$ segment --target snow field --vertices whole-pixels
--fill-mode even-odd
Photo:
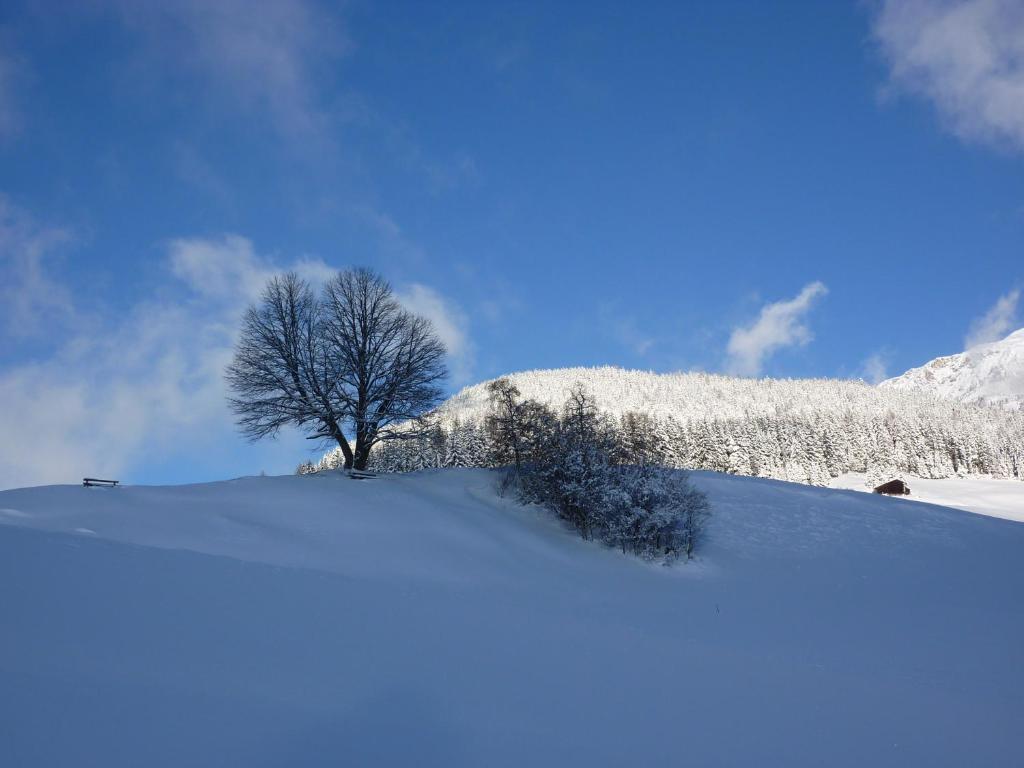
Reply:
[[[713,503],[714,515],[697,561],[671,568],[646,563],[580,540],[546,513],[496,496],[494,472],[444,470],[354,482],[334,474],[238,480],[194,486],[103,489],[58,486],[0,492],[0,680],[0,764],[16,766],[552,765],[1001,766],[1024,762],[1018,727],[1024,718],[1024,605],[1024,526],[954,510],[859,493],[708,473],[692,476]]]

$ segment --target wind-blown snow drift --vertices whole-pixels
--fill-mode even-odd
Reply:
[[[580,540],[544,512],[496,497],[493,472],[450,470],[353,482],[334,473],[301,477],[253,478],[195,486],[109,489],[50,487],[0,492],[0,764],[15,766],[629,765],[633,764],[799,766],[1014,765],[1024,761],[1018,730],[1024,715],[1024,559],[1024,526],[927,505],[771,481],[698,473],[693,479],[711,498],[715,513],[697,562],[672,568],[657,567]]]

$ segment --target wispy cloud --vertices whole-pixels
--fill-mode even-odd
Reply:
[[[119,474],[132,466],[170,454],[183,455],[233,431],[225,404],[223,371],[232,354],[240,312],[276,266],[268,259],[257,256],[246,239],[232,235],[215,241],[177,240],[168,246],[168,265],[181,299],[141,300],[115,319],[90,316],[86,310],[69,304],[77,322],[66,324],[55,352],[7,367],[0,374],[0,435],[0,487],[67,481],[91,472]],[[28,307],[5,303],[1,311],[7,324],[18,320],[26,310],[46,314],[53,308],[36,303]],[[32,284],[45,285],[69,302],[70,293],[40,269]],[[22,241],[20,263],[39,263],[32,250],[38,247],[31,239]],[[307,270],[321,265],[307,262],[291,266]]]
[[[655,344],[654,338],[640,331],[635,321],[631,318],[621,318],[614,324],[613,331],[617,340],[628,348],[637,356],[645,356]]]
[[[888,378],[888,354],[884,351],[878,351],[868,356],[862,363],[860,375],[863,380],[870,384],[875,385]]]
[[[992,307],[983,315],[973,320],[964,341],[965,349],[969,349],[978,345],[999,340],[1018,327],[1017,309],[1020,297],[1020,289],[1013,289],[998,299]]]
[[[727,350],[727,370],[734,375],[755,376],[760,374],[767,359],[777,351],[786,347],[807,345],[813,337],[804,318],[817,299],[827,293],[827,287],[821,282],[813,282],[804,287],[795,298],[768,304],[761,309],[758,319],[751,325],[734,329],[729,340]]]
[[[235,119],[246,121],[242,135],[277,136],[282,149],[303,161],[303,207],[307,215],[322,204],[346,197],[364,184],[372,187],[375,181],[363,179],[368,148],[434,195],[481,183],[482,173],[472,155],[460,148],[442,157],[424,150],[411,126],[380,111],[343,77],[343,60],[353,47],[344,15],[345,4],[300,0],[261,0],[255,4],[241,0],[168,0],[158,3],[129,0],[98,0],[96,6],[111,10],[129,35],[134,60],[123,71],[145,73],[131,83],[166,104],[180,104],[187,112],[188,136],[178,136],[171,149],[171,159],[178,176],[222,204],[233,200],[232,180],[213,150],[200,153],[203,138],[236,130]],[[316,189],[316,202],[310,205],[311,188]],[[345,208],[357,205],[349,198]]]
[[[874,35],[889,66],[892,86],[924,97],[934,104],[951,130],[962,138],[1007,144],[1024,151],[1024,5],[1017,0],[882,0],[874,25]]]
[[[415,264],[425,262],[426,255],[422,248],[408,237],[396,220],[387,213],[366,205],[359,205],[352,208],[351,212],[357,222],[363,225],[375,238],[383,255],[400,262]]]
[[[270,278],[284,269],[295,271],[302,277],[314,284],[323,283],[337,271],[320,259],[306,257],[293,261],[283,268],[271,259],[257,254],[250,240],[237,234],[226,234],[217,238],[184,238],[172,240],[168,245],[168,264],[173,274],[195,294],[230,305],[249,302],[257,299]]]
[[[600,306],[600,313],[601,323],[606,331],[614,340],[627,349],[634,355],[640,357],[645,356],[654,346],[657,340],[651,335],[643,331],[634,316],[624,313],[615,301]]]
[[[61,245],[70,241],[70,234],[63,229],[43,226],[36,222],[25,212],[0,195],[0,308],[0,332],[10,337],[31,337],[70,321],[74,313],[70,291],[50,278],[47,263]]]
[[[417,283],[412,283],[397,290],[396,295],[402,305],[411,312],[424,317],[430,320],[438,336],[447,348],[451,369],[453,383],[459,385],[467,383],[472,373],[474,358],[474,348],[470,340],[468,319],[462,310],[431,287]]]
[[[336,18],[319,5],[305,0],[265,0],[256,5],[240,0],[171,0],[159,3],[139,3],[128,0],[110,0],[128,26],[144,37],[150,52],[201,78],[214,92],[214,98],[266,115],[274,126],[289,139],[322,141],[327,134],[327,117],[315,84],[316,73],[346,51],[348,42]]]
[[[226,401],[223,372],[232,355],[241,313],[260,293],[270,275],[292,269],[315,284],[333,275],[335,269],[315,257],[284,260],[258,253],[249,239],[232,233],[214,238],[181,238],[166,243],[166,268],[170,279],[157,298],[142,299],[116,317],[97,317],[72,301],[72,293],[47,273],[42,257],[54,233],[33,226],[25,214],[8,209],[0,219],[4,274],[23,274],[20,289],[32,300],[0,303],[0,329],[22,329],[25,319],[65,311],[75,322],[63,322],[54,351],[0,368],[0,488],[63,481],[93,473],[118,475],[166,457],[214,453],[237,440]],[[397,291],[404,306],[430,319],[449,348],[456,377],[468,375],[473,351],[466,318],[457,307],[430,286],[414,283]]]

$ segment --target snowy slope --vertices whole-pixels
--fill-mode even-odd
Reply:
[[[664,462],[674,466],[826,485],[829,479],[847,472],[898,473],[936,478],[967,474],[1019,478],[1024,464],[1024,412],[1009,413],[1001,408],[965,405],[913,389],[879,388],[857,381],[830,379],[750,379],[699,373],[662,374],[609,367],[526,371],[507,376],[525,398],[534,399],[559,411],[574,384],[583,384],[599,408],[613,417],[636,411],[651,417]],[[464,389],[441,405],[432,416],[437,428],[428,438],[381,444],[371,456],[371,464],[380,471],[403,471],[443,466],[488,466],[491,459],[484,422],[489,410],[487,381]],[[343,465],[344,457],[337,447],[323,456],[316,468],[331,469]]]
[[[911,408],[911,402],[922,398],[915,392],[880,393],[876,388],[859,381],[835,379],[752,379],[697,372],[660,373],[604,366],[521,371],[506,376],[520,391],[523,398],[533,399],[556,409],[561,408],[571,387],[581,382],[595,399],[600,409],[616,417],[631,411],[685,421],[709,419],[746,419],[780,412],[839,415],[853,407],[877,411],[893,407]],[[442,419],[482,420],[488,413],[487,381],[465,388],[445,402],[438,410]]]
[[[695,474],[716,509],[699,561],[672,569],[649,565],[579,540],[543,513],[496,497],[491,472],[448,470],[355,482],[334,474],[241,480],[193,486],[102,489],[50,487],[0,492],[0,765],[23,766],[523,766],[719,765],[728,766],[1000,766],[1024,764],[1019,726],[1024,718],[1024,559],[1024,525],[865,494],[706,473]]]
[[[955,508],[988,516],[1024,522],[1024,483],[1014,480],[985,477],[958,477],[939,479],[927,479],[907,476],[911,496],[897,498],[896,501],[921,502]],[[831,480],[829,487],[871,493],[875,482],[861,473],[847,473]]]
[[[999,341],[980,345],[958,354],[936,358],[923,366],[909,370],[900,376],[881,382],[878,387],[896,390],[919,391],[962,402],[991,404],[1016,409],[1024,408],[1024,328]]]

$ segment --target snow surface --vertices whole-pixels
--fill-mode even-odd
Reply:
[[[699,765],[704,766],[1003,766],[1024,764],[1020,725],[1024,720],[1024,525],[943,508],[860,493],[708,473],[693,473],[716,512],[698,561],[672,568],[648,564],[580,540],[545,513],[496,496],[492,471],[444,470],[355,482],[333,473],[299,477],[249,478],[194,486],[99,488],[56,486],[0,492],[0,766],[545,766]]]
[[[1024,481],[974,476],[939,479],[925,479],[906,475],[904,478],[911,490],[911,496],[893,498],[903,501],[916,501],[945,506],[994,517],[1024,522]],[[872,485],[863,473],[847,473],[831,481],[829,487],[871,492]]]
[[[844,472],[888,474],[894,471],[939,478],[965,473],[1017,478],[1024,463],[1024,412],[965,404],[917,390],[873,387],[862,382],[833,379],[748,379],[700,373],[657,373],[602,367],[525,371],[507,376],[523,396],[560,411],[572,386],[582,384],[592,397],[598,410],[616,419],[630,412],[651,417],[650,425],[664,462],[672,466],[827,485],[829,479]],[[493,462],[484,422],[490,411],[487,381],[466,388],[440,405],[429,419],[437,427],[426,438],[382,443],[371,455],[371,467],[385,472],[456,466],[487,467]],[[344,465],[343,454],[337,446],[322,457],[315,469],[335,469]]]
[[[906,391],[921,391],[940,397],[964,402],[996,405],[1016,410],[1024,408],[1024,329],[1019,329],[1000,341],[978,345],[958,354],[936,358],[923,366],[909,370],[900,376],[881,382],[878,387]]]
[[[607,366],[531,370],[509,373],[505,377],[518,388],[523,399],[533,399],[557,410],[561,409],[572,386],[581,383],[594,398],[599,409],[617,419],[629,412],[645,413],[657,418],[672,417],[683,423],[711,419],[749,419],[760,416],[777,416],[780,412],[837,419],[852,410],[883,414],[888,409],[903,411],[928,410],[939,406],[948,411],[948,404],[931,394],[910,387],[881,389],[858,380],[745,378],[700,372],[660,373]],[[443,424],[456,420],[481,422],[490,412],[488,389],[489,380],[466,387],[439,406],[435,413]]]

